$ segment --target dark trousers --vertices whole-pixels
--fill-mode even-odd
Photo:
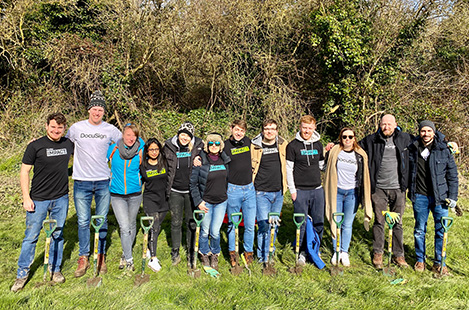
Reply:
[[[171,231],[172,249],[174,250],[179,249],[181,245],[182,233],[182,222],[185,215],[186,231],[186,242],[188,253],[192,252],[194,244],[194,240],[195,234],[196,224],[193,218],[193,210],[194,210],[189,192],[184,194],[171,191],[169,199],[170,210],[171,214]]]
[[[393,236],[392,247],[393,255],[397,257],[404,256],[403,235],[402,218],[405,208],[405,193],[399,189],[384,190],[376,187],[376,191],[372,195],[372,201],[375,218],[373,229],[373,253],[383,253],[385,238],[385,227],[386,223],[382,211],[386,211],[389,204],[389,210],[400,214],[400,221],[393,226]]]
[[[325,198],[324,193],[323,187],[311,190],[297,190],[297,197],[294,203],[294,213],[303,213],[311,216],[314,228],[318,235],[321,241],[324,229]],[[300,228],[300,251],[305,253],[306,249],[306,243],[304,238],[306,226],[306,220]]]
[[[154,221],[152,226],[149,231],[149,240],[148,247],[150,251],[151,257],[156,257],[157,243],[158,237],[161,231],[161,225],[168,211],[164,211],[162,212],[148,213],[147,216],[149,216],[153,217]]]

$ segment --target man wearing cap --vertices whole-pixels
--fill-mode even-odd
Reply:
[[[372,134],[367,136],[359,142],[360,146],[364,149],[368,156],[368,162],[370,175],[372,202],[375,219],[373,227],[373,265],[378,269],[383,268],[383,257],[385,236],[384,233],[385,219],[381,211],[387,211],[388,205],[391,212],[399,213],[401,219],[395,225],[393,231],[393,240],[392,249],[394,256],[392,261],[400,267],[408,267],[404,255],[402,218],[405,208],[405,193],[408,183],[408,153],[407,146],[412,142],[412,136],[407,133],[401,131],[393,115],[386,114],[381,119],[378,131]]]
[[[425,237],[428,217],[430,210],[433,214],[435,229],[434,246],[435,250],[434,263],[432,271],[438,273],[442,272],[443,275],[449,275],[447,267],[441,265],[444,230],[441,221],[442,217],[448,216],[448,208],[455,208],[458,195],[458,174],[456,165],[453,156],[444,140],[444,136],[441,132],[437,131],[433,122],[427,120],[420,122],[419,129],[419,137],[409,146],[410,166],[410,178],[408,196],[412,202],[413,206],[415,221],[414,233],[415,249],[417,260],[414,269],[419,272],[425,271],[425,261],[426,257],[425,248]]]
[[[74,183],[74,200],[78,222],[79,253],[78,266],[75,272],[75,277],[83,276],[90,265],[88,259],[90,252],[90,234],[91,204],[94,195],[96,205],[95,214],[104,216],[104,223],[101,228],[99,234],[98,261],[98,269],[101,274],[107,273],[107,267],[105,263],[105,252],[107,229],[107,215],[109,210],[110,200],[109,182],[110,178],[110,172],[106,157],[108,148],[112,141],[117,142],[122,136],[121,131],[114,126],[103,121],[106,105],[103,94],[99,91],[95,91],[91,96],[88,108],[89,119],[72,124],[66,136],[74,143],[73,179]]]
[[[166,141],[164,147],[164,153],[166,157],[168,165],[168,174],[167,195],[169,198],[169,203],[171,215],[171,236],[172,246],[171,257],[173,265],[177,265],[181,260],[179,252],[181,243],[182,235],[181,229],[184,216],[186,221],[186,235],[188,262],[190,265],[192,252],[193,242],[196,225],[193,219],[193,211],[195,208],[191,199],[190,192],[190,178],[192,170],[192,164],[194,159],[202,150],[204,146],[203,141],[199,138],[194,136],[194,127],[191,122],[185,121],[180,127],[176,135]]]
[[[51,275],[51,280],[55,283],[64,283],[65,279],[60,270],[61,266],[64,242],[63,235],[63,230],[68,211],[69,201],[68,188],[68,166],[70,157],[73,152],[73,144],[70,140],[63,137],[66,129],[66,117],[60,113],[55,113],[48,116],[46,124],[46,136],[29,143],[23,157],[20,174],[20,183],[23,196],[23,207],[26,211],[26,229],[18,261],[17,278],[10,291],[17,292],[23,288],[28,278],[30,269],[34,259],[36,245],[43,223],[49,213],[49,219],[56,220],[56,228],[52,235],[52,239],[48,264]],[[30,187],[30,172],[34,165],[34,173]]]
[[[259,228],[257,238],[257,256],[260,263],[265,263],[268,261],[270,238],[269,229],[270,225],[276,226],[274,240],[275,243],[276,232],[281,219],[277,216],[268,217],[270,212],[280,213],[283,205],[284,194],[287,190],[286,171],[286,151],[287,141],[278,135],[278,126],[276,121],[272,119],[268,119],[263,122],[262,132],[252,140],[251,151],[253,175],[254,186],[256,191],[257,219]]]

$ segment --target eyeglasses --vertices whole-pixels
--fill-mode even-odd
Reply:
[[[151,148],[153,149],[148,149],[148,152],[154,152],[159,151],[159,148]]]
[[[352,135],[350,135],[346,136],[348,135],[343,135],[342,138],[344,140],[348,139],[347,138],[351,140],[355,137]]]
[[[219,146],[220,146],[221,142],[219,141],[214,141],[216,142],[211,141],[207,143],[209,147],[214,145]]]

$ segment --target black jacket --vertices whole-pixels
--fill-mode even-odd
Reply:
[[[205,151],[200,153],[201,161],[202,161],[202,165],[198,167],[193,167],[190,180],[190,190],[193,201],[196,207],[203,201],[202,196],[203,198],[206,187],[210,166],[209,159],[208,161],[207,155]],[[229,156],[224,152],[221,153],[221,158],[224,164],[227,171],[227,184],[228,182],[229,168],[228,164],[231,160]]]
[[[445,204],[445,199],[449,198],[457,201],[458,193],[458,175],[457,168],[453,156],[444,141],[444,135],[440,132],[435,132],[434,144],[430,151],[430,154],[428,158],[433,191],[436,205]],[[413,202],[415,202],[416,190],[416,183],[418,164],[418,145],[420,138],[418,138],[409,146],[410,164],[410,183],[408,195],[409,199]]]
[[[168,168],[168,184],[166,190],[167,197],[169,196],[173,182],[175,177],[176,171],[178,164],[178,159],[176,154],[178,150],[177,143],[177,139],[178,139],[177,135],[165,141],[164,150],[164,155],[166,156]],[[190,165],[189,171],[191,172],[194,158],[203,150],[204,145],[203,140],[197,137],[194,137],[191,142],[193,145],[191,152]],[[190,173],[187,177],[189,179],[190,177]]]
[[[373,134],[367,136],[358,143],[364,149],[368,156],[368,162],[370,175],[371,189],[372,195],[376,190],[377,179],[383,156],[386,142],[381,132],[381,128]],[[412,142],[413,138],[410,134],[402,132],[399,128],[396,128],[393,135],[393,141],[396,147],[397,153],[398,167],[399,183],[401,191],[405,191],[408,186],[408,177],[409,155],[407,146]]]

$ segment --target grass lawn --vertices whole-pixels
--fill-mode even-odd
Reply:
[[[29,281],[23,290],[17,293],[9,292],[15,278],[18,258],[24,233],[25,214],[19,201],[19,187],[11,186],[15,177],[6,182],[10,189],[1,191],[0,220],[0,253],[3,261],[0,267],[0,309],[361,309],[469,309],[469,288],[468,281],[469,265],[467,248],[469,238],[467,214],[460,218],[456,218],[449,234],[447,262],[453,276],[440,279],[433,278],[431,271],[433,252],[433,221],[430,215],[427,237],[427,271],[419,275],[411,268],[404,270],[396,269],[395,277],[388,277],[375,270],[371,265],[372,233],[363,229],[363,214],[361,209],[356,217],[350,251],[351,267],[346,268],[343,275],[332,277],[330,273],[332,247],[329,226],[326,226],[322,248],[322,256],[327,265],[325,269],[319,270],[313,265],[308,264],[301,275],[292,275],[286,270],[295,264],[292,244],[295,234],[295,227],[291,219],[292,213],[291,199],[285,200],[275,260],[278,273],[272,277],[263,276],[261,266],[254,262],[251,275],[245,270],[240,276],[232,276],[229,271],[226,231],[226,226],[222,227],[222,255],[220,259],[220,271],[222,275],[218,280],[204,274],[197,280],[188,276],[184,252],[182,262],[176,267],[171,266],[170,251],[170,233],[169,214],[165,221],[158,245],[158,255],[163,268],[158,274],[147,268],[146,273],[150,274],[150,282],[134,288],[134,276],[124,276],[118,267],[121,250],[118,228],[114,215],[110,212],[109,223],[107,262],[109,271],[103,278],[103,285],[97,288],[88,288],[86,282],[92,275],[91,268],[83,278],[74,279],[73,275],[78,254],[78,243],[76,217],[72,200],[65,228],[65,240],[63,272],[67,280],[64,284],[48,287],[35,288],[35,284],[42,281],[42,269],[45,233],[41,232]],[[414,223],[412,209],[408,204],[404,218],[404,233],[407,261],[412,267],[415,262],[412,231]],[[143,232],[139,231],[134,248],[134,257],[137,269],[135,273],[139,273]],[[393,285],[390,280],[403,277],[407,283]]]

